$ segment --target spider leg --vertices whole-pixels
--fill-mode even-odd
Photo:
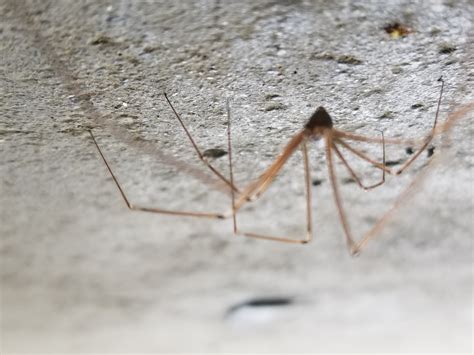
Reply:
[[[412,157],[403,164],[402,167],[393,173],[389,168],[385,168],[387,173],[397,175],[401,174],[405,170],[414,162],[427,147],[434,137],[437,132],[437,125],[444,87],[444,81],[441,76],[437,81],[441,81],[441,85],[434,122],[430,132],[421,141],[419,140],[391,139],[368,137],[336,130],[334,132],[337,143],[341,143],[344,147],[365,160],[371,163],[375,166],[382,169],[384,168],[361,152],[349,146],[343,139],[367,142],[372,143],[384,142],[388,144],[409,144],[411,145],[422,144]]]
[[[370,137],[352,133],[347,132],[339,130],[334,128],[333,130],[335,138],[345,139],[350,140],[369,143],[376,143],[380,144],[385,143],[385,144],[404,145],[415,145],[421,143],[415,139],[407,139],[387,138],[381,139],[383,138]]]
[[[333,190],[333,194],[341,223],[345,234],[347,246],[351,254],[354,255],[356,252],[355,245],[349,226],[345,212],[340,195],[335,172],[332,152],[333,142],[332,132],[330,131],[325,134],[326,146],[326,158],[328,166],[329,176]]]
[[[221,180],[233,190],[239,193],[239,189],[234,185],[214,167],[206,158],[202,153],[195,142],[186,126],[184,122],[172,104],[168,97],[166,93],[163,94],[165,98],[185,132],[188,138],[197,154],[199,159]]]
[[[414,191],[428,174],[429,172],[437,162],[435,161],[427,168],[422,170],[417,176],[405,189],[397,198],[392,206],[375,224],[362,238],[356,245],[354,249],[356,253],[360,252],[368,243],[372,239],[376,237],[378,233],[389,220],[399,207],[408,199],[412,196]],[[468,113],[474,110],[474,104],[468,104],[450,115],[449,121],[449,125],[443,129],[442,133],[446,133],[456,121],[460,119]]]
[[[286,237],[280,237],[249,232],[246,232],[238,230],[235,215],[235,208],[233,209],[234,215],[234,233],[238,235],[242,235],[246,237],[280,242],[298,244],[306,244],[312,240],[312,218],[311,177],[310,173],[308,152],[307,148],[306,141],[303,141],[302,144],[303,157],[304,171],[305,187],[306,207],[306,232],[305,237],[301,239]]]
[[[433,125],[431,130],[427,136],[425,137],[423,145],[419,148],[417,152],[406,162],[403,165],[400,169],[395,172],[396,176],[400,174],[410,166],[420,155],[427,147],[432,140],[434,136],[436,131],[439,113],[442,97],[444,86],[444,81],[441,76],[438,81],[441,81],[441,86],[440,95],[438,101],[437,108]]]
[[[93,134],[92,130],[89,130],[92,140],[98,151],[110,174],[122,197],[127,207],[131,210],[146,212],[165,214],[171,215],[184,216],[211,218],[221,219],[226,217],[225,215],[220,213],[204,212],[182,211],[167,210],[165,209],[140,206],[132,204],[126,194],[125,191],[119,182],[104,154],[99,146],[95,137]]]
[[[235,211],[242,207],[246,203],[258,199],[268,188],[273,180],[284,165],[294,152],[301,144],[305,138],[303,130],[294,136],[289,142],[281,154],[257,180],[244,189],[235,202]]]
[[[414,190],[419,184],[427,174],[428,169],[424,169],[397,198],[391,208],[381,217],[379,219],[371,229],[365,233],[361,240],[354,246],[354,254],[358,254],[368,243],[372,239],[376,236],[404,201],[412,195]]]
[[[311,187],[312,185],[311,180],[311,176],[310,172],[308,151],[306,141],[303,141],[303,156],[304,162],[305,182],[306,204],[306,233],[307,231],[306,242],[311,241],[313,236],[312,215],[312,196]]]
[[[227,138],[228,144],[228,160],[229,166],[230,182],[233,187],[234,185],[233,165],[232,156],[231,131],[231,114],[229,101],[227,98],[226,104],[228,123],[227,135],[228,139]],[[233,227],[233,231],[235,235],[237,232],[237,224],[235,204],[235,190],[231,188],[231,200]]]
[[[361,151],[351,146],[346,142],[340,138],[335,136],[334,143],[339,144],[343,146],[352,153],[364,160],[370,163],[375,167],[384,171],[389,174],[393,174],[391,170],[387,167],[385,165],[385,161],[384,163],[380,163],[369,157]],[[385,143],[383,139],[381,139],[381,143],[385,146]]]
[[[333,141],[332,147],[336,153],[336,154],[345,166],[349,172],[352,177],[357,183],[361,188],[367,191],[381,185],[385,182],[385,173],[386,173],[385,169],[382,169],[382,176],[380,181],[371,185],[364,185],[361,180],[357,175],[343,156],[339,149],[338,149],[336,144]],[[382,143],[383,157],[383,163],[382,163],[385,167],[385,147],[384,136],[383,131],[381,131],[382,135],[382,139],[383,145]]]

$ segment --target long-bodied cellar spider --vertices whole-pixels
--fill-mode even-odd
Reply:
[[[118,180],[91,130],[90,134],[94,143],[128,208],[132,210],[173,215],[212,218],[220,219],[232,217],[234,233],[252,238],[263,239],[289,243],[299,243],[304,244],[310,242],[313,235],[311,193],[311,180],[307,144],[312,140],[323,140],[325,147],[325,154],[329,178],[340,221],[342,225],[347,245],[351,254],[357,254],[376,234],[386,222],[388,218],[398,206],[398,202],[376,221],[370,230],[366,232],[357,243],[352,234],[342,202],[334,165],[336,156],[359,187],[365,190],[370,190],[384,184],[386,174],[399,175],[409,168],[424,150],[425,151],[437,133],[438,119],[444,86],[443,78],[438,78],[441,85],[435,116],[432,127],[427,134],[420,139],[407,139],[385,138],[382,131],[380,137],[370,137],[343,131],[334,127],[332,118],[323,107],[319,107],[311,116],[302,129],[291,138],[280,154],[268,168],[253,182],[241,190],[234,184],[231,137],[231,117],[229,105],[227,101],[228,128],[227,132],[229,172],[229,177],[225,176],[215,168],[199,148],[195,142],[184,122],[165,93],[164,96],[201,162],[220,180],[225,183],[231,193],[232,202],[230,211],[223,213],[192,211],[170,210],[162,208],[153,208],[136,205],[131,202]],[[302,149],[304,169],[306,207],[306,232],[304,237],[297,239],[259,234],[251,232],[242,231],[238,228],[237,217],[239,210],[246,204],[258,199],[268,188],[288,160],[298,149]],[[365,185],[344,156],[341,147],[382,172],[380,181],[371,185]],[[419,146],[402,166],[395,170],[386,165],[385,148],[386,144],[405,145],[419,144]],[[352,145],[350,141],[378,144],[382,146],[382,160],[378,161]]]

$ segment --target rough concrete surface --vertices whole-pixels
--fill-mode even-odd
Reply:
[[[472,352],[472,260],[473,208],[472,111],[452,115],[473,100],[472,1],[158,1],[50,1],[0,0],[0,162],[1,354],[15,352],[302,352]],[[317,106],[324,105],[341,130],[378,137],[382,128],[387,137],[423,137],[433,124],[442,74],[446,83],[439,121],[457,117],[448,141],[439,133],[430,147],[407,172],[398,177],[388,176],[386,184],[370,192],[361,192],[340,163],[336,164],[342,195],[355,237],[359,239],[414,178],[417,184],[386,226],[357,258],[349,255],[333,198],[322,145],[317,142],[311,144],[314,239],[309,245],[292,245],[233,236],[231,221],[170,216],[128,210],[87,132],[91,128],[132,203],[163,208],[213,212],[230,210],[230,194],[201,164],[161,92],[166,91],[201,149],[226,149],[226,99],[231,107],[236,184],[241,188],[252,181],[272,162],[293,134],[299,130]],[[238,222],[248,230],[290,236],[303,234],[305,204],[301,152],[297,152],[262,199],[242,210]],[[381,173],[348,152],[344,154],[364,181],[375,182]],[[410,157],[405,146],[387,144],[387,160],[395,169]],[[363,143],[360,148],[380,161],[381,145]],[[213,160],[217,168],[228,177],[227,155]],[[389,33],[383,28],[399,23],[407,30]]]

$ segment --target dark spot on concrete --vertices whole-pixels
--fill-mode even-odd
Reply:
[[[342,55],[338,57],[336,61],[339,63],[355,65],[358,65],[362,63],[362,60],[350,55]]]
[[[89,41],[89,44],[94,45],[111,45],[115,44],[115,43],[111,37],[101,34],[99,34],[97,35]]]
[[[385,165],[389,167],[392,166],[398,165],[402,163],[402,161],[400,160],[388,160],[390,161],[386,161],[385,164]]]
[[[407,147],[405,150],[406,154],[410,155],[414,153],[414,151],[412,147]]]
[[[385,112],[377,118],[382,119],[389,119],[393,118],[393,112],[391,111],[385,111]]]
[[[213,158],[215,159],[226,155],[227,153],[228,152],[224,150],[219,148],[210,148],[212,149],[208,149],[203,152],[203,156],[209,158]]]
[[[396,39],[401,38],[399,37],[404,37],[413,32],[412,29],[405,25],[399,22],[393,22],[388,24],[383,28],[385,32],[389,34],[391,38]]]
[[[318,186],[322,184],[323,180],[321,179],[316,179],[316,178],[312,180],[312,185],[314,186]]]
[[[427,156],[430,157],[434,154],[435,148],[434,146],[430,146],[429,148],[428,146],[427,152]]]
[[[265,95],[265,100],[270,100],[277,97],[280,97],[280,95],[275,93],[270,93]]]
[[[456,47],[453,45],[449,43],[444,43],[440,45],[439,49],[439,53],[442,54],[449,54],[455,51],[456,51]]]
[[[347,177],[343,179],[342,178],[342,183],[345,184],[351,184],[356,182],[356,180],[352,177]]]
[[[411,108],[412,109],[416,109],[424,107],[425,106],[421,103],[416,103],[412,105]]]
[[[227,312],[227,316],[238,311],[245,308],[255,308],[274,307],[278,307],[287,306],[293,303],[293,298],[289,297],[285,297],[277,296],[273,297],[272,296],[268,297],[256,298],[242,302],[230,307]]]

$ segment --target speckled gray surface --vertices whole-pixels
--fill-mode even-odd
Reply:
[[[348,255],[329,186],[323,151],[316,143],[311,149],[312,178],[322,182],[313,188],[315,240],[309,245],[290,245],[233,237],[231,222],[138,213],[127,210],[86,131],[91,127],[133,202],[169,208],[221,211],[229,208],[229,197],[206,175],[161,94],[166,90],[202,148],[226,148],[226,98],[230,99],[234,130],[235,170],[239,186],[244,186],[264,170],[317,106],[325,105],[340,129],[372,135],[382,128],[387,136],[419,137],[430,128],[436,107],[440,74],[447,80],[440,120],[473,100],[472,1],[377,2],[287,1],[238,2],[224,1],[167,2],[153,1],[29,1],[1,0],[0,5],[1,88],[0,93],[1,342],[2,352],[209,352],[213,351],[348,352],[470,352],[472,339],[472,234],[473,230],[472,141],[472,112],[465,114],[451,131],[452,143],[443,148],[438,137],[433,143],[439,161],[381,234],[356,259]],[[302,230],[303,202],[301,157],[297,154],[265,197],[241,215],[240,222],[256,230],[292,234]],[[424,153],[415,168],[371,193],[362,193],[339,172],[345,204],[357,235],[369,226],[411,179],[418,177],[429,160]],[[398,21],[413,30],[404,38],[391,38],[382,28]],[[252,300],[279,297],[286,304],[269,306],[238,306]],[[403,147],[389,147],[389,159],[405,161],[408,157]],[[376,172],[350,158],[365,179],[377,179]],[[227,175],[226,157],[214,161]],[[377,157],[381,147],[367,146],[367,152]]]

